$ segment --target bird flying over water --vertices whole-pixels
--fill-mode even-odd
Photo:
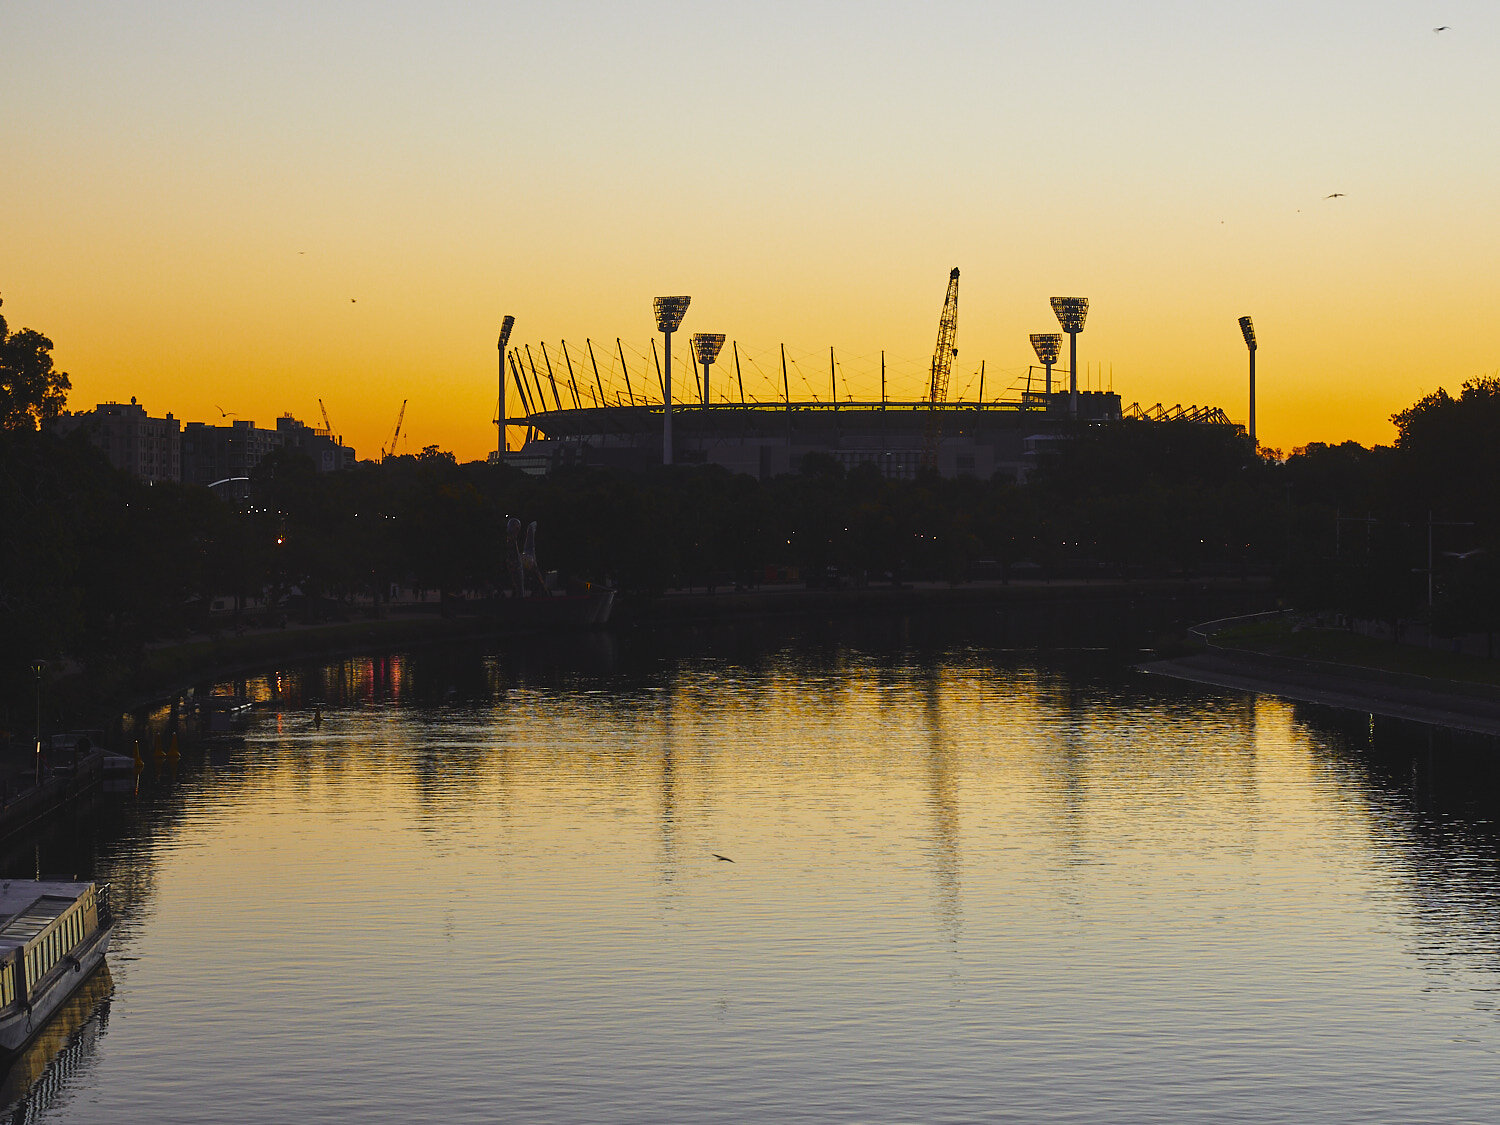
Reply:
[[[711,853],[715,860],[734,863],[735,861],[728,857],[715,853]]]
[[[1445,25],[1433,28],[1433,32],[1436,34],[1451,29],[1451,25]]]
[[[1325,199],[1331,199],[1335,198],[1344,197],[1345,193],[1339,192],[1335,192],[1325,196]]]

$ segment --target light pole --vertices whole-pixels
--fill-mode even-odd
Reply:
[[[710,401],[710,367],[715,361],[727,337],[723,333],[695,333],[691,340],[695,358],[703,370],[702,375],[701,400],[703,405],[708,405]]]
[[[507,314],[503,319],[497,344],[498,358],[498,405],[497,426],[498,432],[497,449],[501,460],[506,449],[505,436],[505,400],[506,346],[514,325],[515,317]]]
[[[664,334],[664,368],[663,383],[664,405],[663,440],[663,465],[673,465],[671,362],[671,336],[678,328],[690,302],[690,296],[655,297],[654,306],[658,330]]]
[[[37,786],[41,784],[42,776],[41,702],[42,675],[46,667],[46,661],[37,659],[32,662],[31,666],[35,679],[35,778]]]
[[[1249,353],[1249,403],[1248,432],[1253,444],[1258,448],[1256,437],[1255,371],[1256,355],[1258,346],[1251,316],[1240,316],[1238,321]]]
[[[1070,354],[1070,416],[1074,418],[1078,416],[1078,395],[1076,375],[1077,357],[1076,342],[1077,334],[1083,330],[1089,306],[1089,299],[1078,297],[1052,297],[1050,304],[1063,330],[1069,336]]]
[[[1061,347],[1061,335],[1056,333],[1032,333],[1030,337],[1030,341],[1039,360],[1045,367],[1046,377],[1046,392],[1049,403],[1052,390],[1052,369],[1059,356]]]

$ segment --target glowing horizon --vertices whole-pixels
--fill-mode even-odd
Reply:
[[[1047,299],[1063,293],[1091,299],[1078,361],[1129,402],[1214,405],[1246,420],[1246,353],[1236,318],[1253,315],[1259,338],[1257,414],[1262,443],[1285,450],[1314,441],[1391,442],[1389,416],[1428,392],[1500,369],[1490,248],[1500,235],[1491,200],[1500,154],[1487,145],[1489,79],[1500,56],[1500,14],[1476,2],[1446,4],[1439,20],[1385,3],[1231,9],[1083,4],[1055,13],[1025,5],[767,4],[740,12],[664,3],[472,10],[399,4],[300,6],[14,4],[1,54],[8,111],[0,128],[14,174],[0,185],[0,290],[8,323],[49,334],[75,410],[134,396],[154,415],[218,422],[218,407],[267,427],[284,411],[319,426],[321,396],[338,432],[368,458],[388,440],[403,398],[410,449],[434,443],[469,461],[494,448],[495,338],[504,314],[517,317],[512,345],[594,341],[601,366],[616,337],[648,356],[654,296],[693,296],[682,330],[824,359],[807,380],[826,399],[828,346],[836,348],[855,398],[877,399],[880,350],[914,370],[889,398],[920,398],[949,267],[962,268],[955,398],[983,359],[989,399],[1034,362],[1028,334],[1057,329]],[[727,343],[715,387],[736,387]]]

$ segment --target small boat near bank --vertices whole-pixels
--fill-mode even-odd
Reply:
[[[108,906],[106,890],[91,882],[11,880],[0,883],[0,1060],[9,1059],[39,1032],[48,1019],[103,963],[115,924]]]

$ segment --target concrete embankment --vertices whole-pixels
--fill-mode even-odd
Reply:
[[[102,778],[105,754],[102,750],[95,750],[65,767],[59,767],[39,784],[11,792],[12,782],[7,781],[6,792],[0,795],[0,841],[29,826],[95,788]]]
[[[1273,600],[1266,580],[1217,579],[1165,580],[1083,580],[947,583],[930,582],[837,589],[810,589],[802,587],[767,587],[750,590],[675,591],[651,598],[622,599],[616,604],[615,623],[622,627],[668,625],[763,617],[834,617],[881,613],[923,612],[1011,606],[1082,605],[1168,599],[1208,599],[1236,607],[1236,613],[1263,608]]]
[[[1217,647],[1200,653],[1141,665],[1141,671],[1213,686],[1268,695],[1491,736],[1500,736],[1500,690],[1484,685]]]

